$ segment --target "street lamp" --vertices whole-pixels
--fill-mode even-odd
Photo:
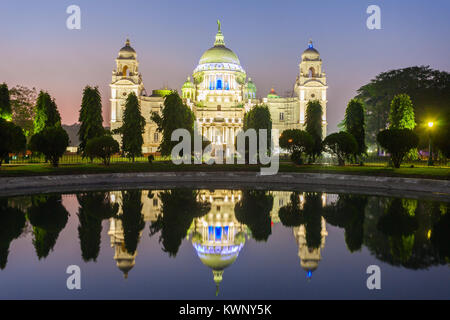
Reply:
[[[428,162],[428,166],[433,166],[432,151],[432,143],[431,134],[431,130],[434,124],[435,123],[431,122],[432,121],[428,122],[428,126],[429,144],[429,153]]]

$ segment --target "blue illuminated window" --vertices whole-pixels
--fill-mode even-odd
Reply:
[[[222,227],[218,227],[220,226],[216,227],[215,228],[215,237],[216,241],[221,240],[222,236]]]
[[[225,90],[229,90],[229,85],[228,81],[226,82],[225,83]]]
[[[208,239],[210,240],[214,239],[214,228],[213,226],[209,226],[208,229]]]
[[[217,81],[217,87],[216,85],[217,90],[221,90],[222,88],[222,81],[223,80],[219,79]]]

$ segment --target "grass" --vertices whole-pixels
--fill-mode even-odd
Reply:
[[[45,175],[90,174],[101,173],[153,172],[201,171],[208,172],[233,171],[239,171],[256,172],[260,170],[260,165],[240,165],[236,164],[228,165],[209,165],[205,164],[199,165],[176,165],[169,161],[155,161],[151,164],[143,162],[129,163],[131,162],[113,163],[109,166],[104,166],[97,163],[82,163],[72,164],[62,163],[58,168],[54,168],[47,164],[14,164],[2,165],[0,168],[0,177],[19,177]],[[377,176],[403,177],[424,178],[448,180],[450,177],[450,167],[446,166],[437,166],[429,167],[424,165],[411,168],[408,164],[398,169],[390,168],[383,164],[367,164],[363,166],[355,165],[348,165],[343,167],[331,165],[306,165],[298,166],[286,161],[287,162],[280,162],[279,172],[325,173],[347,174]]]

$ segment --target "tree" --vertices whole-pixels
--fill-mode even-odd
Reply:
[[[301,164],[303,163],[302,158],[302,153],[308,153],[314,145],[314,140],[308,132],[297,129],[288,129],[283,131],[279,139],[279,144],[281,148],[288,150],[291,154],[291,159],[294,163]]]
[[[116,216],[119,204],[115,203],[111,203],[109,199],[108,193],[102,192],[86,192],[88,193],[77,194],[77,199],[80,207],[77,214],[79,219],[78,231],[80,242],[82,257],[85,262],[92,260],[95,262],[100,251],[102,225],[102,221]]]
[[[151,120],[155,122],[157,126],[157,131],[162,133],[162,140],[158,149],[161,153],[162,156],[170,156],[172,151],[173,147],[179,143],[178,141],[171,141],[172,132],[178,129],[184,129],[188,130],[192,137],[193,136],[195,115],[183,102],[176,91],[173,91],[165,97],[164,104],[161,115],[155,112],[152,113]]]
[[[269,109],[267,105],[255,105],[250,111],[245,114],[243,126],[243,130],[246,131],[249,129],[253,129],[256,131],[257,139],[257,146],[256,150],[257,154],[257,159],[259,159],[259,153],[270,155],[271,151],[271,139],[272,122],[270,113]],[[265,130],[267,134],[266,139],[266,150],[260,150],[262,147],[259,142],[265,137],[260,137],[260,129]],[[250,156],[254,156],[248,154],[249,150],[249,140],[250,139],[246,138],[245,149],[247,154],[246,159]]]
[[[337,157],[339,166],[345,166],[345,160],[347,159],[356,152],[358,146],[355,138],[350,134],[346,132],[340,132],[338,133],[334,133],[329,135],[324,139],[323,144],[326,151],[333,154]]]
[[[41,91],[40,92],[37,99],[35,108],[34,129],[34,134],[41,132],[45,128],[53,127],[57,127],[61,125],[61,118],[55,102],[47,92]]]
[[[358,93],[357,98],[361,98],[365,104],[366,120],[366,135],[368,144],[373,145],[377,143],[376,137],[378,132],[386,128],[388,121],[391,102],[395,95],[403,93],[409,95],[414,103],[415,122],[420,123],[427,123],[429,118],[441,119],[445,122],[450,122],[450,96],[450,73],[444,71],[434,70],[427,66],[415,66],[402,69],[392,70],[385,72],[379,74],[367,84],[358,89]],[[427,136],[425,131],[420,133],[420,136],[426,140]]]
[[[101,158],[105,166],[108,166],[110,164],[110,160],[112,155],[119,152],[120,150],[118,142],[110,135],[105,135],[103,136],[97,137],[90,139],[85,147],[85,155],[91,159],[96,158]]]
[[[4,84],[0,84],[0,119],[11,120],[12,118],[11,104],[10,100],[10,96],[7,84],[3,83]]]
[[[308,154],[310,158],[310,162],[314,162],[316,158],[320,156],[322,151],[322,116],[323,114],[322,107],[319,100],[312,100],[307,103],[305,123],[305,130],[310,134],[314,141],[313,147]]]
[[[0,118],[0,167],[4,159],[9,159],[9,153],[24,151],[26,144],[26,139],[21,128],[13,123]]]
[[[390,153],[390,156],[395,168],[399,168],[401,163],[408,152],[412,149],[417,147],[419,140],[418,136],[412,130],[408,129],[387,129],[378,133],[377,138],[378,143],[385,149]]]
[[[235,204],[235,215],[237,220],[241,223],[247,225],[251,232],[253,238],[257,241],[267,241],[271,233],[271,218],[270,213],[273,207],[273,196],[266,191],[260,190],[242,190],[242,197],[240,201]]]
[[[14,123],[22,128],[26,137],[30,137],[33,133],[33,120],[35,116],[35,108],[37,96],[37,92],[34,87],[31,89],[24,86],[18,85],[10,89],[9,94],[10,92],[12,115],[12,119]]]
[[[79,142],[80,140],[79,148],[83,156],[86,156],[85,148],[89,140],[98,137],[102,136],[104,133],[102,111],[101,97],[99,92],[98,87],[94,87],[86,86],[83,91],[83,95],[82,100],[79,116],[80,127],[78,132]]]
[[[414,118],[414,111],[412,103],[410,97],[406,94],[398,94],[392,99],[391,104],[389,118],[389,129],[414,129],[416,124]]]
[[[361,156],[366,153],[367,147],[365,141],[365,130],[364,107],[362,101],[358,99],[351,99],[348,104],[346,110],[344,122],[345,131],[352,135],[355,139],[357,143],[357,147],[354,157],[355,163],[358,156]]]
[[[31,137],[30,144],[30,149],[33,151],[39,152],[45,155],[46,159],[50,160],[50,161],[54,167],[57,167],[60,159],[66,150],[69,143],[69,138],[67,133],[62,127],[58,126],[59,127],[51,127],[43,129],[39,133],[35,134]]]
[[[145,126],[146,122],[143,116],[142,116],[138,99],[135,93],[131,92],[128,96],[126,101],[125,108],[123,116],[123,126],[116,131],[122,135],[122,145],[121,147],[123,152],[127,157],[132,158],[133,163],[136,156],[140,156],[142,153],[143,138],[142,135],[145,130]]]

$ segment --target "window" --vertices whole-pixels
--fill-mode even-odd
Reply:
[[[222,81],[223,80],[219,79],[218,78],[217,83],[216,89],[218,90],[222,90]]]
[[[279,116],[279,120],[282,121],[284,120],[284,113],[282,112],[280,112]]]
[[[158,206],[158,199],[154,198],[156,199],[153,199],[153,206],[156,207]]]
[[[154,137],[154,142],[158,142],[159,140],[159,135],[157,131],[156,133],[155,131],[154,135],[153,139]]]

